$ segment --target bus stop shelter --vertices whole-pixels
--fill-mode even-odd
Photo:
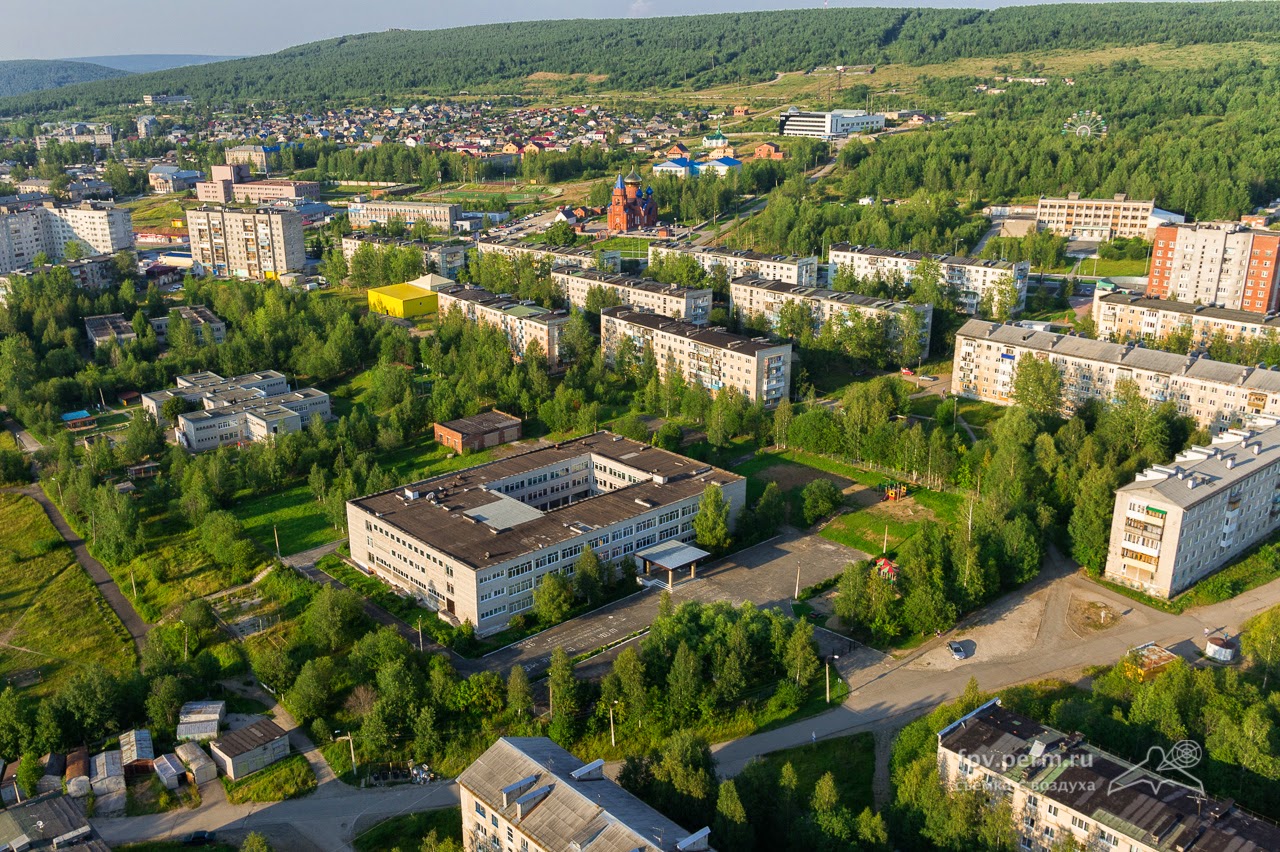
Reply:
[[[675,572],[688,568],[690,579],[695,579],[697,564],[709,557],[710,553],[680,541],[671,541],[639,551],[635,554],[640,561],[643,572],[648,577],[653,569],[668,571],[668,588],[674,588]]]

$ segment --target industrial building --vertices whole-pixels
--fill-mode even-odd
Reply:
[[[1236,222],[1202,222],[1191,224],[1171,224],[1155,228],[1146,295],[1256,314],[1270,314],[1280,309],[1280,289],[1277,277],[1280,273],[1280,232],[1253,229]]]
[[[779,117],[778,131],[781,136],[806,137],[830,140],[855,134],[879,132],[885,128],[885,116],[880,114],[870,114],[863,110],[841,110],[826,112],[816,112],[802,111],[795,107],[791,107]]]
[[[534,587],[551,571],[569,575],[583,548],[591,547],[602,561],[612,563],[664,542],[693,542],[693,520],[706,487],[719,487],[730,506],[729,517],[735,520],[747,494],[745,478],[700,462],[608,433],[599,432],[347,502],[351,557],[358,565],[458,623],[469,620],[481,637],[504,629],[512,616],[530,610]]]
[[[434,441],[458,453],[469,451],[475,452],[521,439],[522,420],[499,411],[494,410],[434,425]]]
[[[594,290],[602,291],[622,303],[677,319],[682,319],[697,325],[704,325],[709,321],[714,292],[709,288],[694,288],[673,284],[665,284],[646,278],[572,266],[561,266],[552,268],[551,278],[565,298],[576,307],[586,308],[588,295]]]
[[[247,726],[225,734],[211,743],[210,748],[213,762],[230,780],[237,780],[266,767],[288,756],[290,749],[287,733],[270,719],[262,719]]]
[[[1257,414],[1280,416],[1280,371],[1257,367],[1243,367],[1193,355],[1188,356],[1143,348],[1134,344],[1120,344],[971,319],[957,332],[951,390],[953,395],[1005,405],[1011,404],[1017,362],[1026,355],[1050,360],[1062,375],[1063,414],[1068,417],[1087,399],[1112,400],[1120,381],[1133,381],[1143,398],[1156,402],[1173,401],[1179,413],[1192,418],[1202,427],[1217,431]]]
[[[975,315],[988,293],[1006,281],[1011,279],[1018,293],[1014,312],[1024,310],[1030,264],[1026,261],[1015,263],[999,260],[987,260],[947,255],[927,255],[921,252],[889,250],[837,242],[830,247],[829,262],[833,270],[847,271],[859,279],[888,278],[897,275],[906,283],[911,284],[916,268],[927,257],[941,266],[941,286],[949,286],[957,293],[960,310],[965,314]]]
[[[480,255],[492,254],[506,257],[512,260],[526,256],[538,261],[546,261],[553,267],[566,266],[617,272],[621,271],[621,252],[617,250],[600,250],[590,246],[570,247],[525,242],[514,238],[489,238],[476,240],[476,249]]]
[[[782,281],[789,284],[814,287],[817,283],[819,258],[815,256],[806,257],[762,254],[757,252],[695,245],[677,242],[651,242],[648,251],[648,259],[650,264],[665,256],[684,256],[693,258],[707,273],[713,273],[717,267],[722,268],[728,279],[751,275]]]
[[[1117,489],[1105,574],[1107,579],[1159,598],[1170,598],[1228,564],[1280,528],[1280,478],[1280,418],[1252,418],[1251,425],[1259,429],[1232,429],[1219,434],[1208,447],[1194,446],[1177,456],[1169,465],[1157,465],[1139,473],[1135,481]]]
[[[951,789],[980,789],[988,802],[1010,807],[1019,850],[1042,852],[1067,848],[1116,850],[1120,852],[1258,852],[1280,849],[1280,829],[1237,808],[1232,801],[1209,798],[1191,768],[1134,764],[1087,744],[1080,734],[1067,734],[1044,726],[1025,716],[1004,709],[997,697],[938,732],[938,769],[943,783]]]
[[[454,285],[437,290],[438,312],[442,318],[456,307],[469,321],[494,326],[502,330],[506,337],[513,355],[518,359],[523,357],[529,344],[536,343],[546,357],[549,370],[554,373],[563,368],[559,343],[562,330],[569,320],[568,312],[561,310],[551,311],[531,301],[519,301],[506,296],[496,295],[484,289],[468,285]]]
[[[688,832],[605,776],[602,759],[586,764],[546,737],[501,737],[458,777],[463,826],[463,844],[467,850],[497,849],[550,851],[579,850],[598,852],[713,852],[706,827],[694,832]]]
[[[709,328],[624,306],[605,308],[601,313],[601,345],[607,361],[613,363],[623,339],[630,339],[637,354],[651,347],[663,377],[672,365],[681,371],[686,383],[703,385],[713,396],[725,387],[737,387],[750,402],[759,402],[771,408],[790,396],[792,345],[730,333],[721,328]]]
[[[920,316],[919,340],[921,347],[920,360],[928,358],[933,314],[933,305],[917,305],[827,289],[799,286],[755,276],[744,276],[730,281],[730,307],[742,317],[762,316],[769,322],[771,330],[776,330],[783,305],[804,304],[812,317],[815,335],[827,322],[840,327],[852,313],[884,320],[887,335],[891,338],[896,331],[898,317],[911,310]]]
[[[438,308],[437,291],[443,287],[452,286],[454,282],[441,276],[429,274],[410,282],[369,289],[367,293],[368,306],[371,313],[407,319],[415,318],[436,312]]]
[[[186,211],[193,260],[204,272],[220,277],[235,277],[262,280],[277,280],[284,274],[303,269],[306,260],[302,216],[292,209],[271,207],[260,208],[254,211],[243,211],[218,207],[203,207]]]

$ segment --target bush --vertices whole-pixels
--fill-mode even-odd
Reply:
[[[236,677],[248,671],[248,664],[245,652],[238,643],[230,642],[224,642],[199,652],[199,657],[207,657],[213,662],[220,674],[220,678]]]
[[[804,698],[804,694],[798,685],[793,680],[784,680],[778,687],[769,700],[766,708],[768,713],[783,716],[788,715],[798,709]]]
[[[830,480],[822,478],[811,481],[805,486],[802,493],[804,514],[806,525],[812,526],[818,519],[831,513],[842,504],[843,499],[840,489]]]

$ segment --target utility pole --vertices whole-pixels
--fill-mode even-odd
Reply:
[[[611,745],[611,747],[616,747],[616,742],[614,722],[613,706],[610,704],[609,711]],[[615,700],[613,704],[617,703]]]
[[[278,526],[273,524],[273,530],[275,541],[277,558],[280,559],[281,555],[280,545],[278,535]]]
[[[795,592],[794,599],[798,602],[799,598],[800,586],[800,573],[801,567],[799,562],[797,562],[796,582],[795,587]]]
[[[419,641],[419,646],[420,654],[423,650],[423,644],[421,623],[422,619],[420,614],[418,618],[417,629]]]
[[[839,655],[832,655],[827,658],[825,667],[826,675],[826,703],[830,704],[831,700],[830,687],[830,667],[832,660],[839,660]]]

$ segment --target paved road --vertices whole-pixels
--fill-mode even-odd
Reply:
[[[24,429],[15,421],[9,418],[5,417],[4,422],[4,428],[12,434],[20,450],[27,453],[32,453],[37,452],[43,449],[43,445],[32,435]]]
[[[1137,645],[1155,641],[1199,665],[1198,649],[1205,628],[1235,635],[1250,616],[1280,604],[1280,579],[1229,601],[1175,615],[1155,610],[1111,592],[1074,573],[1074,565],[1052,550],[1043,574],[1031,587],[1003,597],[943,638],[932,641],[909,656],[870,667],[838,665],[851,686],[851,694],[841,707],[784,728],[713,746],[721,776],[733,777],[757,756],[823,739],[865,731],[888,732],[960,695],[971,677],[987,692],[1051,677],[1074,681],[1087,666],[1116,662]],[[1073,601],[1105,603],[1119,618],[1104,630],[1079,632],[1067,616]],[[954,661],[943,644],[946,639],[958,639],[970,653],[970,660]]]
[[[139,615],[102,564],[90,555],[83,539],[70,527],[57,507],[46,495],[37,483],[22,488],[6,490],[28,496],[40,503],[49,518],[62,537],[72,549],[78,562],[90,577],[106,601],[125,627],[140,653],[144,644],[146,635],[151,628]]]

